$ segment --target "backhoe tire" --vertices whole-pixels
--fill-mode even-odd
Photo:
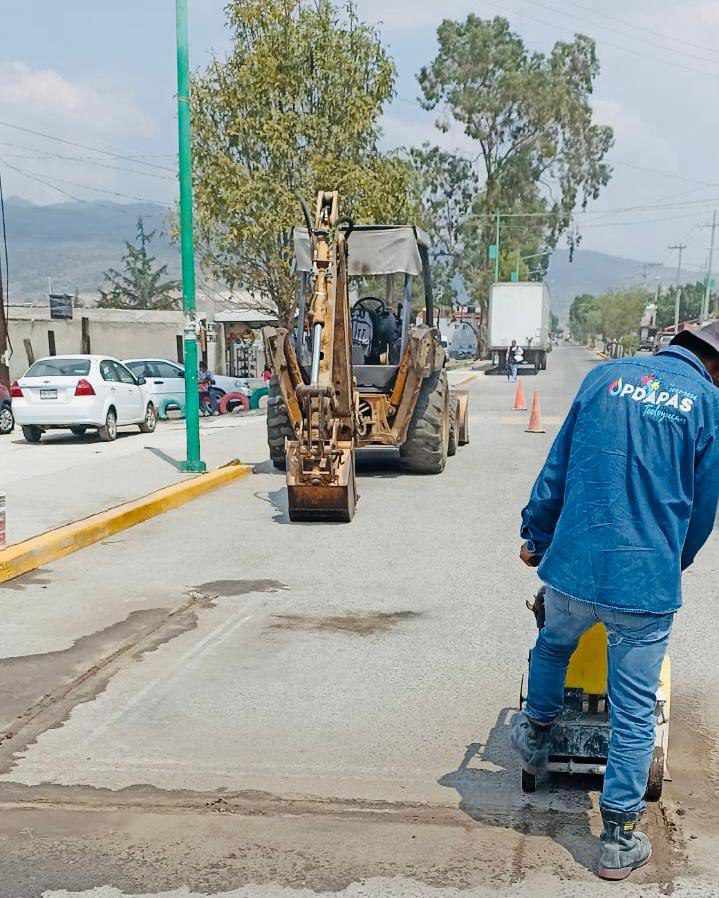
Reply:
[[[458,441],[459,409],[459,399],[450,394],[449,438],[447,455],[451,457],[455,455],[457,451]]]
[[[297,437],[289,418],[287,408],[281,394],[278,377],[273,375],[270,381],[267,405],[267,436],[270,458],[274,467],[279,470],[285,470],[286,466],[285,443],[286,439],[293,440]]]
[[[404,470],[415,473],[438,474],[444,470],[449,448],[450,424],[450,398],[446,370],[433,373],[423,381],[413,416],[408,429],[406,441],[400,448],[401,465]]]

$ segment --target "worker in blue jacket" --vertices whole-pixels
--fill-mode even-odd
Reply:
[[[694,332],[681,331],[667,348],[651,358],[639,356],[598,365],[585,379],[534,486],[522,518],[520,559],[537,569],[546,587],[546,622],[532,651],[526,708],[512,720],[512,743],[529,773],[539,773],[548,763],[551,726],[563,709],[563,689],[568,663],[582,634],[600,620],[608,631],[608,688],[612,731],[601,803],[603,826],[598,873],[606,879],[623,879],[652,856],[648,836],[637,831],[654,747],[656,691],[675,613],[681,605],[681,572],[690,566],[714,527],[719,495],[719,321]]]

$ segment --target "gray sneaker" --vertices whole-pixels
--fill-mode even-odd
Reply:
[[[539,726],[529,719],[523,711],[513,717],[511,725],[511,742],[512,746],[521,758],[524,770],[528,773],[536,775],[542,772],[546,767],[548,762],[551,734],[551,726]]]
[[[598,876],[604,879],[616,881],[625,879],[636,869],[646,864],[653,854],[650,840],[644,833],[635,831],[640,815],[636,813],[621,812],[601,809],[604,829],[601,838],[601,845],[598,871]]]

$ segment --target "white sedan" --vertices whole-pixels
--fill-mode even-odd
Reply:
[[[44,432],[50,429],[68,429],[79,437],[88,429],[96,429],[102,441],[111,441],[116,438],[118,426],[138,425],[142,433],[151,433],[156,429],[156,408],[142,377],[138,378],[121,362],[113,358],[100,355],[76,355],[44,358],[35,362],[23,376],[11,385],[13,412],[26,440],[32,443],[39,442]]]
[[[144,377],[157,409],[162,409],[163,401],[171,402],[175,399],[184,404],[185,393],[184,374],[184,365],[164,359],[145,358],[147,359],[128,359],[123,363],[138,377]],[[243,393],[249,397],[252,392],[246,379],[213,374],[213,391],[218,402],[224,395],[236,392]]]

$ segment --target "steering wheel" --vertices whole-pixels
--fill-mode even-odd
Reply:
[[[353,309],[361,309],[378,314],[386,313],[386,307],[384,302],[377,297],[369,296],[358,300],[353,307]]]

